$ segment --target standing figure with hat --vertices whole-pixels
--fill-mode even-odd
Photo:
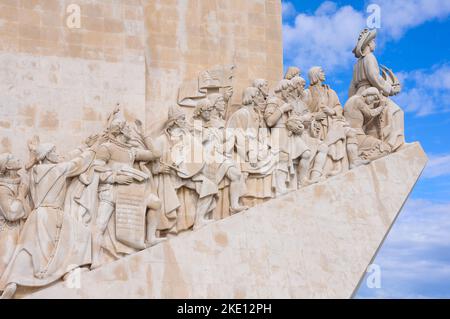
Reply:
[[[378,121],[374,121],[373,128],[366,128],[372,131],[375,137],[385,142],[391,147],[391,151],[394,151],[404,144],[404,114],[401,108],[388,97],[399,94],[401,90],[400,84],[394,73],[387,67],[381,65],[381,71],[377,60],[373,52],[376,47],[375,39],[377,34],[375,30],[364,29],[360,34],[356,45],[353,51],[354,55],[358,59],[354,67],[352,79],[349,90],[349,98],[355,95],[360,95],[365,90],[371,87],[376,87],[386,101],[387,107],[380,116]]]

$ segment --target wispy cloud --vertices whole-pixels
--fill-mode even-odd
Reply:
[[[431,20],[445,18],[450,14],[450,1],[434,0],[378,0],[373,2],[377,4],[381,7],[381,27],[386,30],[390,37],[394,39],[400,39],[407,30]]]
[[[375,261],[381,268],[382,287],[378,289],[370,289],[362,284],[358,296],[362,297],[405,298],[410,297],[415,298],[432,297],[449,298],[450,294],[448,287],[450,287],[450,244],[449,240],[450,228],[450,202],[440,203],[419,199],[413,199],[408,202],[388,237]]]
[[[450,154],[444,154],[442,155],[429,155],[429,161],[423,175],[424,178],[433,178],[443,176],[450,175]]]
[[[365,19],[362,13],[357,11],[350,6],[346,6],[339,8],[334,2],[326,1],[311,15],[303,13],[299,13],[296,17],[293,25],[287,24],[283,25],[284,46],[288,63],[297,65],[304,69],[308,68],[314,65],[321,65],[328,71],[344,66],[348,66],[354,58],[351,52],[359,32],[365,26]],[[285,4],[285,9],[290,5]]]
[[[434,67],[430,70],[418,70],[410,72],[403,72],[399,74],[399,79],[403,85],[403,89],[399,96],[394,98],[399,105],[403,106],[406,112],[414,112],[418,116],[423,116],[438,113],[450,112],[450,65],[439,65]]]
[[[297,12],[294,5],[293,6],[292,2],[288,2],[284,1],[283,3],[282,1],[282,13],[283,21],[289,20],[297,15]]]

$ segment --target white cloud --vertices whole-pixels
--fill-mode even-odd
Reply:
[[[402,92],[394,99],[399,105],[403,107],[406,112],[414,112],[418,116],[423,116],[437,113],[450,112],[450,65],[440,65],[426,71],[420,70],[399,73],[399,79],[403,86]]]
[[[363,284],[360,289],[358,297],[384,297],[391,298],[402,297],[450,297],[450,292],[447,288],[450,284],[450,202],[442,203],[419,199],[410,199],[406,205],[374,262],[381,267],[382,289],[369,289]]]
[[[288,62],[299,66],[303,69],[316,65],[323,65],[327,71],[342,70],[348,70],[354,60],[352,51],[359,33],[366,25],[368,13],[356,10],[351,6],[338,7],[336,3],[331,1],[326,1],[312,14],[298,13],[293,24],[284,23],[283,28],[285,51]],[[447,17],[450,13],[450,1],[434,0],[379,0],[374,3],[381,6],[381,27],[384,40],[398,39],[409,29],[417,26],[427,21]],[[296,11],[291,2],[283,1],[283,14]]]
[[[282,2],[282,14],[283,20],[286,20],[296,16],[297,14],[297,12],[294,5],[290,2]]]
[[[398,39],[402,37],[405,32],[409,29],[417,26],[429,20],[444,18],[450,14],[450,1],[434,0],[378,0],[373,2],[377,4],[381,7],[381,28],[387,31],[386,33],[394,39]]]
[[[442,155],[438,155],[438,156],[433,155],[429,156],[429,161],[423,175],[424,178],[432,178],[442,176],[450,175],[450,154],[446,154]]]
[[[289,62],[299,66],[304,70],[314,65],[322,65],[325,69],[329,71],[342,66],[348,66],[354,59],[351,51],[355,45],[355,41],[360,31],[364,27],[365,19],[362,13],[357,11],[350,6],[346,6],[339,8],[332,1],[325,2],[311,15],[300,13],[296,16],[294,25],[283,24],[284,47]]]

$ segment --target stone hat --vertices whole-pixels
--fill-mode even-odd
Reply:
[[[366,28],[362,31],[361,32],[358,38],[357,44],[356,45],[352,52],[353,52],[356,58],[359,58],[365,55],[363,52],[366,46],[376,37],[377,33],[376,29],[370,30]]]

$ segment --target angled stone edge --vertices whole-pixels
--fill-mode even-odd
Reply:
[[[320,183],[288,194],[193,232],[186,233],[151,248],[104,266],[97,270],[81,274],[80,288],[69,288],[79,286],[75,279],[60,283],[32,294],[29,298],[347,298],[352,297],[367,267],[373,259],[426,164],[427,158],[418,142],[406,145],[396,153]]]

